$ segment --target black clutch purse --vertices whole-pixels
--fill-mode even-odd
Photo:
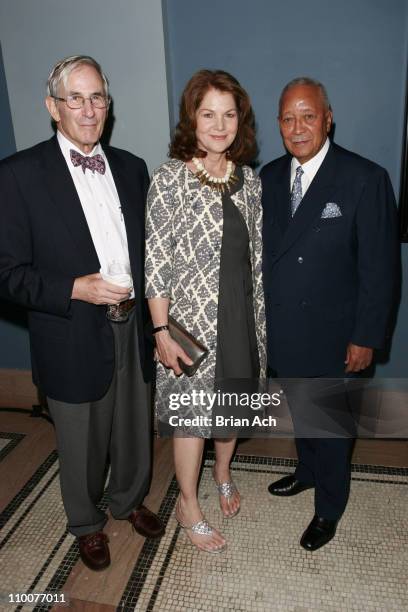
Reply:
[[[183,372],[188,376],[192,376],[197,370],[199,366],[208,354],[208,349],[191,334],[180,324],[173,317],[169,316],[168,319],[169,332],[171,336],[181,347],[194,363],[192,365],[188,365],[178,358],[179,365]]]

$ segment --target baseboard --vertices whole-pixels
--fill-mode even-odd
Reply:
[[[407,393],[403,391],[395,391],[385,390],[381,392],[371,392],[370,390],[363,393],[365,405],[371,407],[365,412],[372,417],[367,419],[368,425],[367,434],[370,429],[370,422],[374,415],[376,421],[382,422],[378,430],[382,435],[377,434],[376,437],[408,439],[408,419],[406,413],[408,401]],[[39,400],[37,387],[33,384],[31,370],[7,369],[0,369],[0,407],[29,408],[34,404],[38,404]],[[155,432],[157,424],[155,420]]]
[[[0,407],[30,408],[33,404],[38,403],[38,394],[37,387],[33,384],[31,370],[5,369],[0,369]]]

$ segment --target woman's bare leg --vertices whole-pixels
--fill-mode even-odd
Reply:
[[[189,527],[203,519],[203,514],[200,508],[197,496],[197,490],[198,480],[202,459],[204,444],[204,438],[188,438],[174,437],[173,441],[174,457],[176,476],[180,490],[180,496],[176,511],[178,518],[183,525]],[[225,545],[225,539],[217,530],[213,529],[212,535],[205,536],[193,533],[189,529],[186,532],[191,541],[199,548],[206,550],[214,550]]]
[[[214,467],[214,477],[217,484],[227,483],[231,481],[230,464],[235,448],[236,442],[236,438],[232,439],[215,439],[215,445],[216,459]],[[240,506],[240,495],[238,491],[235,491],[232,496],[228,499],[220,494],[220,504],[223,514],[227,517],[234,515],[238,510]]]

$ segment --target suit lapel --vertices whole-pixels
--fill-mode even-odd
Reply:
[[[291,220],[290,213],[290,181],[291,161],[291,157],[288,155],[282,167],[280,177],[277,182],[276,193],[276,200],[277,204],[276,209],[276,217],[277,222],[280,227],[283,235],[287,231],[288,225]]]
[[[276,256],[276,260],[280,258],[299,238],[308,228],[323,209],[331,194],[335,183],[335,150],[333,145],[331,145],[328,152],[294,216],[290,221],[288,225]],[[289,202],[291,197],[280,193],[280,207],[285,207],[289,215]],[[286,176],[288,182],[287,184],[289,190],[289,175]],[[289,174],[290,172],[290,162],[289,164]],[[283,210],[281,214],[283,217]]]
[[[99,270],[100,266],[99,261],[82,207],[70,173],[56,137],[54,137],[46,143],[44,151],[44,181],[52,200],[65,224],[69,230],[76,248],[73,253],[81,262],[81,267],[94,271]]]

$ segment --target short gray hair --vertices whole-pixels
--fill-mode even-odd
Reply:
[[[280,114],[282,102],[284,95],[292,88],[296,86],[311,86],[316,88],[320,91],[325,107],[327,111],[332,111],[331,106],[327,92],[326,88],[322,83],[317,80],[310,77],[298,77],[291,80],[290,82],[286,84],[281,93],[279,100],[279,114]]]
[[[76,67],[83,65],[88,65],[93,67],[97,71],[101,78],[103,83],[105,96],[109,96],[109,82],[100,65],[96,60],[89,56],[83,55],[73,55],[65,58],[56,63],[52,69],[47,81],[47,95],[54,97],[58,96],[58,88],[61,81],[65,85],[69,75]]]

